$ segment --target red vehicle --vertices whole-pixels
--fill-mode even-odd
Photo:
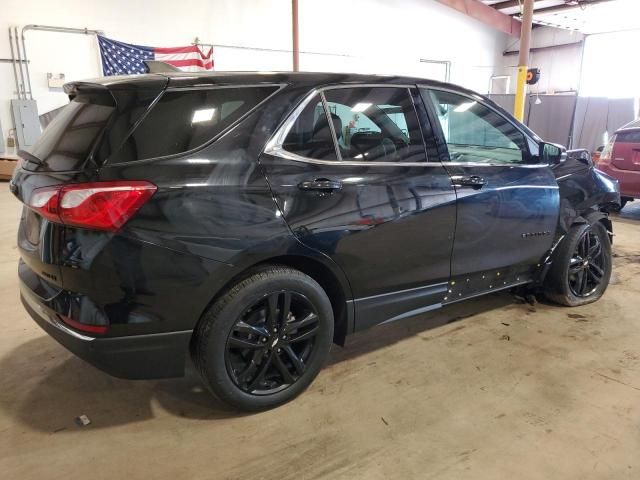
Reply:
[[[617,179],[620,185],[621,200],[620,209],[622,209],[626,203],[640,197],[640,119],[628,124],[616,131],[602,152],[596,166],[600,170]]]

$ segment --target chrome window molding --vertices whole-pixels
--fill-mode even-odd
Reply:
[[[280,146],[276,146],[265,149],[264,153],[270,155],[285,159],[304,163],[322,165],[376,167],[441,167],[444,165],[439,162],[367,162],[343,160],[327,160],[315,159],[299,155],[285,150]]]
[[[511,124],[524,135],[527,140],[537,144],[530,136],[507,118],[489,105],[478,95],[471,95],[444,87],[434,88],[419,84],[411,85],[369,84],[347,84],[343,85],[331,85],[313,89],[288,116],[265,146],[262,153],[298,162],[321,165],[343,165],[347,166],[384,167],[394,166],[399,167],[440,167],[444,166],[494,167],[541,168],[548,167],[548,164],[489,163],[475,162],[450,162],[431,161],[427,159],[423,162],[370,162],[348,161],[342,160],[336,141],[334,143],[338,160],[323,160],[302,156],[288,151],[283,148],[284,141],[299,116],[311,101],[317,96],[323,104],[325,115],[330,119],[330,113],[323,92],[329,90],[360,87],[405,88],[409,90],[409,94],[412,99],[411,90],[417,88],[421,89],[445,91],[474,100],[493,111]],[[333,134],[333,139],[337,138],[334,130],[333,123],[329,122],[330,128]]]
[[[344,165],[348,166],[383,167],[393,166],[398,167],[442,167],[441,162],[429,162],[425,154],[425,162],[364,162],[343,160],[338,147],[333,122],[328,121],[334,140],[334,146],[338,160],[323,160],[302,156],[285,150],[282,146],[293,125],[301,113],[317,95],[321,101],[328,120],[331,117],[323,92],[329,90],[364,87],[365,88],[397,88],[406,89],[413,105],[413,99],[411,95],[411,89],[415,89],[417,85],[363,84],[345,84],[343,85],[332,85],[314,89],[301,102],[289,115],[266,145],[262,153],[294,161],[322,165]]]
[[[472,162],[442,162],[442,166],[454,166],[485,167],[502,167],[525,168],[538,168],[547,167],[550,165],[544,164],[535,164],[513,163],[494,163]]]

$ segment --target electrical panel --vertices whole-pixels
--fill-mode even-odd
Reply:
[[[18,145],[20,149],[32,146],[37,141],[41,134],[41,128],[37,108],[37,104],[35,100],[23,99],[11,99],[11,108],[16,129],[16,136]]]

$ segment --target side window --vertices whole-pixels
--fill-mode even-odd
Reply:
[[[338,147],[343,160],[375,162],[421,162],[427,159],[417,118],[409,92],[406,88],[394,87],[356,87],[325,90],[324,96],[334,124]]]
[[[285,139],[282,148],[287,151],[308,158],[323,160],[337,160],[336,151],[330,126],[327,119],[321,98],[318,96],[311,100],[297,118],[292,126]],[[340,127],[332,113],[332,121],[337,131]]]
[[[426,91],[422,89],[422,95],[425,102],[432,101],[446,140],[451,161],[456,162],[481,163],[494,163],[515,164],[528,162],[530,157],[525,136],[509,121],[491,109],[479,103],[468,97],[449,92],[433,90]]]
[[[113,158],[114,163],[152,158],[185,152],[201,146],[217,135],[279,88],[272,86],[257,87],[220,88],[195,90],[175,90],[165,92]]]

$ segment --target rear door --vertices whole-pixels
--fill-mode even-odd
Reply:
[[[455,220],[455,194],[447,172],[438,161],[429,163],[414,102],[420,101],[417,89],[406,86],[360,86],[331,88],[307,98],[297,109],[267,149],[261,159],[279,208],[297,238],[308,247],[321,252],[335,261],[348,276],[355,299],[356,329],[404,316],[407,311],[420,312],[439,305],[445,296],[450,273],[450,258]],[[428,144],[435,160],[434,140],[427,127]]]
[[[611,156],[611,162],[614,167],[621,170],[625,170],[640,171],[640,129],[635,129],[631,130],[624,130],[617,132]]]
[[[423,89],[421,95],[437,120],[447,152],[445,166],[451,176],[457,195],[457,219],[451,266],[453,287],[449,300],[457,300],[522,283],[531,279],[541,259],[551,247],[558,222],[560,199],[558,185],[550,166],[537,164],[536,144],[511,121],[478,97],[447,90]]]

